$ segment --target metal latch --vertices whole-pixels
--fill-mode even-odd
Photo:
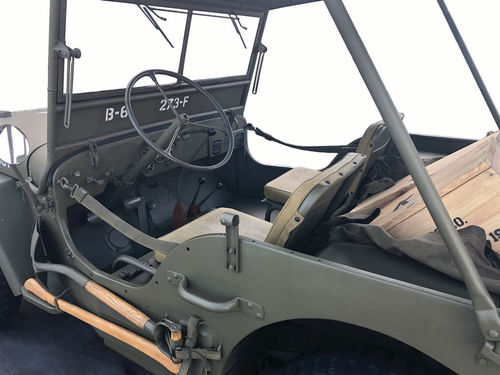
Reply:
[[[239,216],[228,213],[223,213],[220,220],[221,224],[226,226],[226,268],[231,271],[239,273],[240,272],[239,239]]]
[[[97,144],[95,140],[93,139],[89,139],[86,143],[87,147],[89,148],[90,162],[93,168],[96,169],[99,167],[99,161],[100,163],[99,154],[99,149]]]
[[[74,68],[74,59],[77,59],[81,57],[81,52],[79,48],[72,49],[59,40],[54,48],[58,55],[68,61],[66,69],[67,69],[66,90],[65,115],[64,113],[64,126],[68,129],[70,126],[71,111],[72,101],[73,86]]]

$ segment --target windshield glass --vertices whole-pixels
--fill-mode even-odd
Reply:
[[[259,19],[255,17],[237,16],[233,14],[203,13],[196,12],[193,16],[190,32],[185,67],[185,75],[192,79],[202,79],[241,75],[246,75],[249,61],[255,38]]]
[[[173,47],[169,44],[161,33],[157,30],[139,7],[133,4],[126,4],[93,0],[70,0],[68,4],[66,42],[73,48],[79,48],[82,52],[82,57],[75,63],[74,93],[89,92],[124,88],[131,77],[141,71],[153,68],[159,68],[177,71],[179,64],[185,27],[186,15],[177,13],[169,14],[165,21],[149,12],[171,42]]]
[[[170,70],[178,73],[182,54],[184,37],[188,16],[186,10],[174,9],[97,0],[68,0],[66,42],[71,48],[80,48],[82,55],[75,65],[74,85],[73,93],[80,93],[119,89],[123,89],[131,77],[140,72],[152,68]],[[210,13],[194,11],[192,18],[186,55],[184,74],[188,77],[195,80],[234,76],[246,75],[260,18],[229,14]],[[143,80],[137,86],[152,84],[147,80]],[[173,80],[161,84],[173,83]]]

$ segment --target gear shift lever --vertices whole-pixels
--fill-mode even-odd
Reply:
[[[201,212],[200,205],[196,204],[196,200],[200,191],[202,185],[206,182],[206,177],[202,177],[198,179],[199,184],[196,190],[193,198],[189,206],[187,215],[189,219],[193,219],[198,217],[201,216]]]

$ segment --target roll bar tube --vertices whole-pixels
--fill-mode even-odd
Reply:
[[[474,310],[483,335],[486,341],[498,341],[500,337],[500,318],[495,305],[480,276],[443,203],[436,189],[419,156],[416,148],[378,72],[359,35],[344,5],[342,0],[324,0],[327,7],[356,65],[383,119],[387,125],[392,138],[420,193],[444,241],[448,248],[457,267],[462,275],[471,298]]]

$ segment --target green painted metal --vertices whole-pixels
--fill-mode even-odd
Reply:
[[[71,128],[64,129],[63,60],[52,48],[59,42],[65,42],[66,0],[51,0],[49,44],[49,85],[46,136],[34,143],[33,163],[34,179],[31,187],[43,206],[39,213],[44,226],[40,234],[49,245],[51,266],[35,264],[35,269],[66,274],[58,280],[71,287],[72,296],[81,307],[137,332],[131,323],[96,300],[81,288],[82,280],[93,280],[129,302],[158,322],[167,315],[170,323],[183,325],[185,334],[194,315],[203,321],[192,345],[199,345],[199,353],[213,356],[209,361],[213,374],[236,374],[231,369],[249,353],[259,352],[259,335],[287,322],[334,322],[346,328],[345,336],[360,345],[368,344],[365,336],[356,332],[370,332],[376,339],[415,349],[459,374],[497,375],[494,319],[483,325],[483,333],[476,322],[478,308],[496,314],[496,308],[474,275],[466,281],[473,298],[469,299],[462,284],[410,262],[362,245],[335,243],[314,256],[301,253],[300,249],[286,249],[240,236],[237,217],[226,213],[221,219],[221,233],[193,238],[181,244],[164,243],[138,230],[117,215],[120,195],[142,189],[146,185],[178,184],[182,176],[185,190],[195,190],[199,176],[177,173],[176,165],[155,161],[156,170],[149,177],[144,170],[144,155],[151,156],[126,119],[120,119],[109,132],[98,119],[104,106],[123,106],[123,90],[73,96]],[[164,248],[167,257],[159,265],[145,249],[139,261],[152,260],[148,267],[158,267],[154,272],[144,272],[128,281],[105,267],[99,267],[89,259],[75,231],[75,221],[81,225],[86,213],[78,202],[96,214],[92,221],[97,229],[99,217],[126,236],[150,249]],[[191,0],[183,2],[152,0],[147,4],[179,7],[192,10],[240,12],[260,17],[259,27],[246,75],[212,80],[201,83],[229,115],[242,115],[246,102],[269,9],[309,2],[276,0],[265,1]],[[33,273],[29,252],[32,214],[15,187],[15,174],[4,168],[0,177],[0,212],[19,209],[14,226],[0,225],[0,265],[16,294],[21,293],[21,283]],[[352,25],[341,1],[326,1],[367,83],[396,143],[409,165],[425,195],[430,195],[429,181],[422,175],[416,150],[405,133],[398,115]],[[256,198],[263,193],[252,191],[283,172],[283,168],[260,165],[250,157],[246,143],[213,175],[222,178],[242,203],[249,196]],[[164,135],[174,116],[160,119],[148,110],[160,94],[145,91],[134,95],[134,105],[149,125],[142,128],[154,141]],[[170,87],[167,95],[193,95],[193,119],[212,125],[220,125],[213,111],[188,87]],[[102,334],[107,344],[156,374],[166,374],[158,364],[130,347]],[[204,133],[188,139],[179,153],[187,158],[199,142],[209,143]],[[472,266],[454,244],[455,256],[464,274],[469,276]],[[217,160],[213,146],[206,145],[199,159]],[[203,374],[202,362],[194,357],[192,375]],[[232,125],[235,136],[246,132],[242,121]],[[491,336],[478,362],[478,353],[484,342],[484,333]],[[101,246],[97,234],[84,239]],[[152,329],[140,333],[153,341]],[[189,26],[187,22],[183,51],[189,38]],[[119,176],[132,176],[126,184],[120,183]],[[438,221],[446,221],[445,215],[437,210]],[[433,199],[428,199],[430,208],[438,206]],[[34,296],[26,294],[28,300],[37,304]],[[23,237],[16,241],[9,232]],[[223,137],[212,139],[223,143]],[[342,254],[352,255],[347,261]],[[135,163],[141,167],[130,168]]]

